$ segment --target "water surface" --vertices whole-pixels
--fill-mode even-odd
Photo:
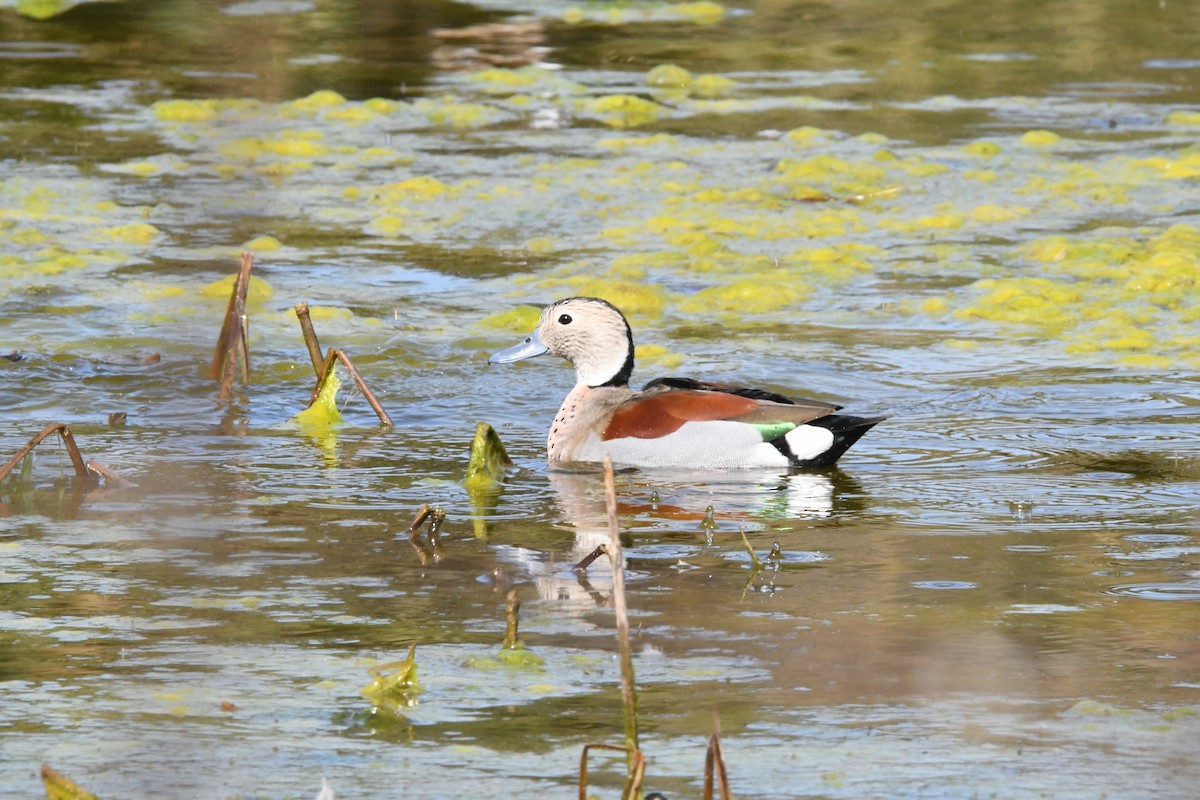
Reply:
[[[494,3],[85,3],[32,16],[0,8],[0,356],[0,453],[11,454],[49,421],[69,422],[83,450],[137,486],[81,488],[58,447],[44,444],[31,471],[0,484],[0,787],[13,796],[38,795],[36,767],[46,761],[104,797],[314,797],[324,775],[343,797],[453,796],[469,791],[573,793],[582,745],[620,739],[619,674],[606,570],[579,577],[569,568],[607,534],[599,476],[549,473],[543,463],[544,432],[572,377],[561,362],[485,367],[486,355],[526,334],[540,305],[567,294],[602,294],[629,312],[640,350],[637,378],[686,373],[801,393],[891,417],[848,452],[837,471],[817,474],[624,473],[618,478],[649,785],[673,798],[699,794],[704,742],[718,715],[734,791],[758,797],[1191,797],[1200,771],[1200,525],[1196,411],[1200,404],[1199,41],[1184,3],[960,3],[534,4]],[[292,305],[311,302],[321,342],[348,350],[398,425],[382,432],[362,398],[343,388],[345,425],[328,435],[289,425],[313,383]],[[240,251],[257,254],[250,317],[253,381],[222,403],[206,370]],[[372,665],[401,658],[414,642],[423,694],[401,719],[380,718],[359,693]],[[460,484],[477,421],[497,427],[516,463],[494,502],[479,507]],[[522,638],[546,661],[540,671],[484,668],[502,639],[507,588],[523,598]],[[439,550],[414,548],[404,532],[423,502],[448,512]],[[755,573],[739,532],[762,558],[778,542],[779,562]],[[616,796],[620,764],[594,773],[597,791]]]

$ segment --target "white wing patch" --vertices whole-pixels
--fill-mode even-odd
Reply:
[[[822,427],[810,425],[801,425],[788,433],[784,437],[796,459],[802,461],[815,458],[832,447],[834,440],[834,434],[829,430]]]

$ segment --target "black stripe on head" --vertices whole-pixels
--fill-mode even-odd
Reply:
[[[627,386],[634,368],[634,346],[631,334],[628,338],[628,349],[625,361],[622,367],[611,379],[600,385],[606,387],[622,387]],[[628,324],[626,326],[628,332]]]

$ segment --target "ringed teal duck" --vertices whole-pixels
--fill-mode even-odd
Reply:
[[[597,462],[607,455],[623,466],[698,469],[828,467],[883,417],[861,417],[835,413],[841,407],[814,400],[795,399],[767,391],[682,378],[657,378],[638,391],[627,385],[635,364],[631,328],[622,313],[608,301],[589,297],[571,297],[551,304],[542,311],[537,329],[521,343],[491,355],[488,363],[509,363],[550,353],[566,358],[576,369],[576,384],[560,408],[548,434],[548,460],[552,466],[573,462]]]

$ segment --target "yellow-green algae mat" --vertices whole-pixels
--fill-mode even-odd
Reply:
[[[635,130],[661,121],[699,115],[735,116],[784,102],[743,80],[694,75],[671,64],[645,72],[640,85],[653,114],[626,92],[597,97],[567,75],[533,68],[491,69],[455,78],[444,96],[408,102],[376,98],[355,102],[328,90],[279,105],[247,100],[159,100],[143,119],[180,153],[101,166],[105,171],[151,181],[212,176],[234,181],[268,178],[280,213],[298,223],[340,227],[397,248],[475,247],[472,261],[525,262],[530,268],[497,288],[496,306],[566,294],[603,294],[638,319],[705,319],[731,329],[781,322],[930,328],[950,347],[977,347],[981,336],[1053,342],[1061,355],[1140,368],[1200,365],[1200,230],[1188,223],[1162,222],[1186,207],[1200,173],[1199,119],[1180,111],[1160,119],[1162,143],[1130,155],[1039,129],[946,146],[921,147],[869,133],[854,136],[810,126],[718,141]],[[127,256],[103,248],[146,249],[162,243],[154,208],[135,221],[94,189],[72,198],[72,188],[20,180],[0,190],[0,224],[19,247],[4,259],[10,269],[56,272]],[[417,135],[447,127],[473,130],[473,136],[502,143],[546,110],[623,130],[612,135],[584,128],[543,131],[524,151],[491,158],[469,178],[461,175],[474,158],[431,155],[416,148]],[[78,248],[49,230],[66,213],[97,246]],[[877,298],[871,287],[888,284],[887,301],[858,305],[851,297]],[[485,319],[484,328],[520,329],[506,316]],[[556,156],[552,141],[574,141],[574,156]],[[1092,227],[1093,219],[1129,221]],[[264,243],[288,248],[286,236]]]
[[[946,331],[946,343],[972,347],[971,336],[1029,336],[1060,342],[1060,351],[1141,368],[1200,363],[1200,339],[1192,332],[1200,315],[1200,235],[1194,225],[1157,223],[1183,209],[1200,173],[1199,118],[1177,110],[1163,115],[1163,143],[1154,155],[1114,153],[1043,129],[935,148],[811,127],[763,133],[758,139],[711,141],[661,133],[587,134],[586,157],[561,157],[539,148],[493,160],[485,177],[460,178],[464,159],[430,156],[415,148],[411,134],[460,125],[498,141],[545,109],[627,130],[699,114],[735,116],[781,100],[722,76],[696,76],[671,64],[645,72],[641,86],[661,112],[649,113],[622,93],[597,97],[565,75],[533,68],[487,70],[457,78],[452,94],[410,102],[382,99],[352,101],[327,90],[280,105],[246,100],[163,100],[150,105],[142,120],[180,152],[101,165],[102,172],[151,182],[213,176],[232,181],[267,177],[279,212],[299,223],[341,226],[401,247],[438,241],[489,242],[499,257],[526,257],[536,268],[505,289],[512,301],[564,293],[603,294],[635,315],[717,319],[726,328],[779,319],[843,322],[833,297],[887,279],[908,281],[907,296],[857,311],[859,324],[922,324]],[[0,274],[25,280],[139,260],[168,242],[156,221],[166,208],[118,206],[100,183],[83,178],[40,181],[24,176],[0,184],[0,229],[13,246],[0,260]],[[165,322],[192,302],[184,293],[145,286],[145,301]],[[1129,222],[1070,234],[1036,232],[1076,228],[1089,219],[1129,218]],[[287,247],[286,238],[261,237],[258,247]],[[259,190],[251,188],[240,201],[251,207]],[[581,134],[563,130],[541,134],[551,138]]]

